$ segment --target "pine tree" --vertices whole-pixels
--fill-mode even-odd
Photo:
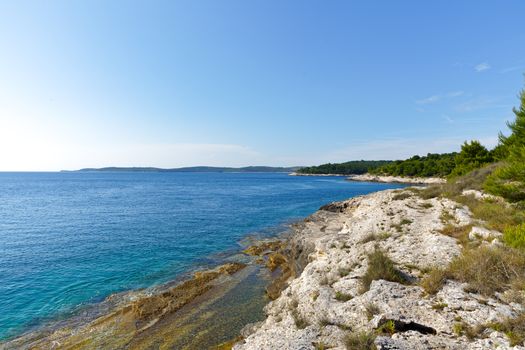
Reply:
[[[485,190],[494,194],[502,196],[512,202],[525,202],[525,89],[520,93],[520,107],[513,109],[516,119],[512,122],[507,124],[512,133],[507,137],[500,134],[500,141],[507,156],[504,165],[488,177],[484,186]]]

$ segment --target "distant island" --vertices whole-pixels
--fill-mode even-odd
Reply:
[[[281,167],[259,166],[251,166],[235,168],[236,167],[223,167],[201,166],[195,166],[193,167],[169,168],[143,167],[114,167],[92,168],[85,168],[77,170],[62,170],[62,172],[222,172],[220,173],[228,172],[259,173],[280,172],[287,173],[294,172],[300,169],[302,167]]]

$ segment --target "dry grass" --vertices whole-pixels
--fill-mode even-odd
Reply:
[[[369,242],[375,241],[377,238],[377,236],[375,234],[371,233],[366,236],[360,241],[361,244],[365,244]]]
[[[344,339],[344,343],[347,350],[375,350],[377,349],[374,343],[376,336],[373,332],[366,333],[365,331],[360,333],[351,333],[347,335]]]
[[[468,235],[472,228],[472,225],[458,226],[451,224],[446,224],[444,228],[440,231],[443,234],[454,238],[457,239],[460,244],[464,246],[467,246],[470,242]]]
[[[336,300],[344,302],[351,300],[354,297],[350,294],[348,294],[338,291],[337,290],[335,297]]]
[[[442,195],[443,191],[443,186],[441,185],[431,185],[418,192],[418,194],[421,198],[425,199],[429,199],[439,197]]]
[[[370,320],[376,315],[380,314],[380,310],[378,306],[377,308],[377,305],[370,303],[369,303],[365,305],[365,310],[368,320]]]
[[[397,194],[392,197],[393,200],[403,200],[408,198],[412,196],[413,194],[414,193],[406,192],[402,192],[398,194]]]
[[[452,261],[447,271],[447,275],[459,281],[468,283],[468,290],[479,293],[489,297],[496,292],[501,292],[511,287],[513,282],[517,280],[523,280],[525,277],[525,254],[511,248],[483,246],[475,249],[468,249],[464,250],[463,254]]]
[[[443,269],[435,268],[430,271],[420,282],[421,287],[429,294],[436,294],[442,287],[446,280],[447,276],[447,272]]]
[[[405,283],[406,281],[402,273],[398,270],[396,268],[392,260],[380,250],[376,248],[376,250],[368,255],[368,266],[367,270],[365,274],[362,278],[362,292],[368,291],[372,282],[372,281],[381,279],[389,281],[401,283]]]
[[[295,324],[298,329],[303,329],[309,326],[309,322],[299,313],[297,309],[294,309],[291,313],[292,316]]]
[[[503,332],[507,335],[511,343],[511,346],[522,344],[525,340],[525,313],[520,313],[517,317],[513,318],[508,318],[502,322],[491,324],[490,328]]]

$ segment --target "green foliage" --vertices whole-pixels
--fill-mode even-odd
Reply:
[[[516,119],[512,122],[507,124],[512,133],[508,136],[504,136],[500,133],[500,153],[506,156],[506,162],[491,175],[487,180],[484,187],[486,191],[503,197],[512,202],[525,202],[525,89],[520,93],[521,106],[513,109]]]
[[[380,334],[387,334],[392,335],[396,332],[395,323],[393,320],[388,320],[382,324],[381,325],[376,331]]]
[[[514,226],[509,226],[504,230],[503,237],[504,242],[509,246],[518,249],[525,250],[525,223]]]
[[[369,172],[373,169],[386,164],[390,163],[392,161],[369,161],[362,160],[358,161],[351,161],[343,163],[330,163],[324,164],[317,166],[305,167],[298,170],[297,172],[301,174],[340,174],[344,175],[359,174],[363,174]]]
[[[399,160],[371,170],[370,173],[380,175],[404,176],[413,177],[415,176],[420,177],[443,177],[449,175],[455,167],[455,158],[458,153],[432,154],[430,153],[422,157],[417,155],[405,160]]]
[[[367,270],[365,274],[362,278],[362,282],[363,286],[362,291],[365,292],[369,290],[372,281],[381,279],[389,281],[401,283],[407,282],[401,272],[397,270],[392,260],[387,256],[381,251],[382,250],[377,249],[368,255],[368,266]]]
[[[520,202],[525,201],[525,148],[521,150],[523,153],[521,161],[510,161],[504,164],[493,172],[493,174],[488,177],[484,185],[484,189],[488,192],[503,197],[511,202]]]
[[[450,175],[453,176],[459,176],[464,175],[475,169],[479,168],[494,161],[491,153],[477,140],[474,140],[470,142],[464,142],[461,148],[461,152],[455,156],[455,167]]]

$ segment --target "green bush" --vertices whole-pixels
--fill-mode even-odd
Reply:
[[[503,235],[503,239],[505,243],[511,247],[523,250],[525,247],[525,223],[522,224],[505,228]]]

